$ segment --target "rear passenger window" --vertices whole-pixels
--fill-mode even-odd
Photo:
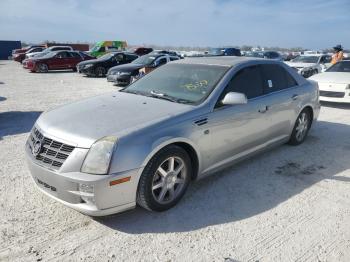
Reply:
[[[295,80],[284,68],[279,65],[275,64],[265,64],[261,66],[264,79],[263,81],[264,93],[269,93],[281,90],[297,85],[296,81]]]
[[[158,66],[160,66],[167,63],[167,59],[166,58],[162,58],[158,60]]]
[[[263,95],[262,77],[260,71],[259,66],[251,66],[242,69],[236,73],[223,92],[219,98],[216,107],[222,107],[221,102],[225,96],[229,92],[233,92],[244,93],[247,97],[249,99],[257,97]]]
[[[70,52],[71,56],[77,58],[81,58],[81,55],[78,53],[74,52]]]
[[[288,87],[292,87],[298,85],[298,84],[294,78],[295,77],[292,77],[288,71],[284,69],[286,75]]]

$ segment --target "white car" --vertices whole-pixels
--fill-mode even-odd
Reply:
[[[326,72],[312,76],[310,79],[318,82],[320,93],[320,100],[323,101],[335,102],[350,103],[350,60],[346,60],[337,63],[329,68]]]
[[[26,59],[34,57],[38,57],[43,56],[49,52],[54,51],[61,51],[65,50],[69,51],[73,51],[73,48],[70,46],[52,46],[40,52],[33,52],[28,54],[27,53],[25,57]]]
[[[300,74],[306,78],[307,78],[315,74],[317,74],[323,72],[330,66],[331,66],[331,61],[332,57],[330,55],[320,54],[315,54],[311,55],[303,55],[299,56],[292,60],[287,62],[284,62],[293,68]]]

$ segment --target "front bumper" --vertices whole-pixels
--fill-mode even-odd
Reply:
[[[330,102],[349,103],[350,103],[350,90],[348,89],[343,91],[325,90],[320,90],[320,98],[319,96],[320,101]]]
[[[136,169],[109,175],[93,175],[80,172],[74,172],[60,173],[59,171],[49,169],[36,163],[33,155],[27,143],[26,146],[26,156],[29,169],[33,179],[38,188],[47,195],[67,206],[87,215],[94,216],[104,216],[124,211],[135,207],[136,203],[136,196],[139,173],[140,169]],[[79,191],[79,183],[93,187],[92,192],[83,192]],[[110,185],[110,182],[130,176],[130,181],[114,185]],[[86,196],[90,199],[86,202]]]
[[[126,86],[130,84],[131,80],[131,75],[124,75],[112,74],[114,75],[109,74],[108,76],[107,74],[107,81],[109,82],[113,82],[117,85]]]
[[[93,76],[95,74],[94,69],[94,67],[87,67],[89,68],[79,67],[77,65],[77,72],[83,74],[87,75],[88,76]]]

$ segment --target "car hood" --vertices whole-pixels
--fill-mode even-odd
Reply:
[[[292,62],[284,62],[291,67],[302,68],[311,67],[317,65],[316,63],[308,63]]]
[[[130,63],[128,64],[120,65],[112,67],[110,70],[110,72],[112,71],[127,72],[131,72],[138,69],[142,68],[146,65],[140,64],[136,64]]]
[[[318,82],[337,83],[339,83],[350,84],[350,72],[325,72],[323,73],[314,75],[308,79],[311,79]]]
[[[91,60],[86,60],[79,63],[77,64],[80,66],[88,64],[94,64],[101,61],[102,60],[94,59],[89,59]]]
[[[191,110],[194,106],[175,103],[169,101],[138,95],[120,92],[111,93],[83,100],[59,107],[50,111],[43,113],[37,121],[37,125],[43,132],[46,135],[53,139],[73,145],[77,147],[88,148],[97,140],[105,136],[114,135],[118,137],[128,133],[164,120],[174,116]]]

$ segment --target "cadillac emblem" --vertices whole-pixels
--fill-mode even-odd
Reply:
[[[41,153],[42,149],[42,141],[39,140],[35,142],[33,146],[32,152],[35,157],[39,155]]]

